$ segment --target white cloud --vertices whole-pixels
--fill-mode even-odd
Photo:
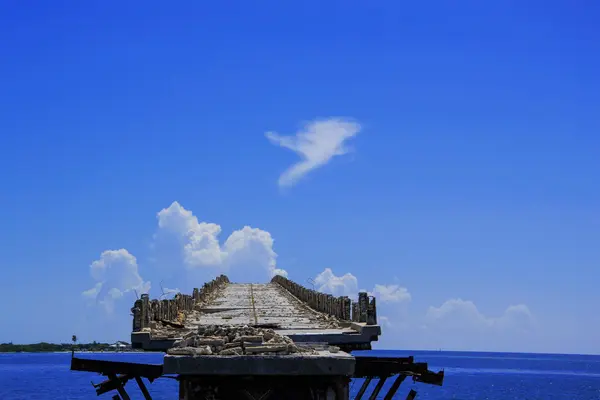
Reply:
[[[414,346],[425,348],[441,348],[445,350],[476,350],[499,351],[523,351],[531,348],[532,341],[537,337],[538,332],[534,317],[526,305],[510,306],[500,314],[495,316],[486,315],[480,311],[474,302],[457,298],[446,301],[438,307],[429,307],[425,316],[422,320],[423,324],[417,333]]]
[[[347,154],[350,150],[345,146],[345,142],[356,135],[361,129],[359,124],[345,119],[333,118],[331,119],[314,121],[306,124],[303,129],[299,131],[293,136],[281,136],[274,132],[267,132],[265,135],[271,143],[291,150],[297,153],[303,160],[293,165],[283,172],[278,181],[279,186],[292,186],[300,179],[310,171],[326,164],[335,156]]]
[[[95,286],[83,292],[82,293],[83,296],[89,299],[93,299],[95,300],[98,294],[102,288],[103,284],[102,282],[99,282],[95,284]]]
[[[203,222],[199,222],[197,217],[191,211],[187,210],[176,201],[168,207],[157,213],[159,231],[173,235],[179,239],[182,249],[184,264],[189,268],[213,267],[224,271],[234,267],[244,268],[248,270],[263,269],[270,277],[276,274],[287,276],[287,271],[277,268],[276,263],[277,254],[273,250],[273,239],[270,233],[260,229],[247,226],[235,231],[227,238],[222,246],[219,241],[219,236],[222,230],[218,224]]]
[[[273,270],[273,276],[278,275],[282,276],[287,278],[288,276],[288,272],[286,270],[277,268]]]
[[[136,258],[125,249],[107,250],[102,253],[100,259],[93,262],[90,266],[90,274],[97,282],[94,287],[83,292],[82,295],[89,299],[93,299],[106,307],[107,311],[111,311],[113,307],[113,302],[128,292],[135,291],[139,294],[148,292],[150,288],[150,282],[144,282],[139,274],[137,261]]]
[[[356,297],[359,291],[357,278],[350,273],[340,276],[336,276],[330,268],[327,268],[314,279],[317,290],[337,295],[346,295],[352,297]],[[390,303],[411,302],[411,296],[407,289],[396,284],[388,285],[375,284],[374,288],[371,292],[361,288],[359,292],[367,292],[369,296],[375,296],[380,303]]]
[[[522,304],[508,307],[503,314],[497,317],[489,317],[480,312],[475,304],[471,301],[466,301],[459,298],[457,299],[450,299],[445,302],[439,307],[429,307],[425,317],[426,325],[433,326],[437,329],[442,328],[452,330],[478,330],[498,329],[521,330],[526,331],[531,328],[533,322],[533,318],[531,313],[527,306]]]
[[[535,321],[531,312],[527,306],[523,304],[509,306],[502,315],[494,320],[495,327],[496,326],[503,329],[515,329],[521,331],[530,331],[534,326]]]
[[[397,303],[400,302],[411,302],[411,296],[407,289],[394,284],[390,285],[384,285],[376,284],[373,290],[373,294],[377,299],[378,301],[383,302]]]
[[[357,278],[353,275],[348,273],[342,276],[336,276],[329,267],[325,269],[325,270],[316,276],[314,280],[318,291],[330,293],[337,296],[343,295],[351,297],[356,297],[358,290]]]
[[[382,327],[386,328],[390,328],[394,325],[391,322],[389,317],[385,316],[378,316],[378,322]]]

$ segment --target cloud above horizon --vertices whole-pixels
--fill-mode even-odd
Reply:
[[[413,299],[407,288],[401,287],[399,285],[393,284],[389,285],[375,284],[372,293],[377,299],[378,302],[398,303],[401,302],[409,302]]]
[[[487,338],[495,337],[496,344],[502,345],[506,338],[520,337],[532,332],[535,326],[535,320],[529,308],[523,304],[509,306],[500,316],[494,317],[487,316],[480,312],[474,302],[460,299],[449,299],[439,307],[430,306],[426,311],[410,312],[408,306],[412,301],[412,297],[408,289],[397,284],[375,284],[373,290],[367,292],[377,298],[380,325],[385,328],[400,331],[409,336],[416,335],[411,341],[418,348],[440,348],[459,350],[488,349]],[[314,278],[318,290],[338,296],[345,295],[355,299],[357,294],[358,280],[351,272],[338,277],[329,267]]]
[[[336,296],[341,296],[356,297],[358,292],[358,282],[356,277],[350,273],[347,273],[342,276],[336,276],[330,268],[325,268],[324,271],[319,274],[314,278],[315,288],[318,291],[329,293]]]
[[[265,136],[271,143],[293,151],[301,157],[301,161],[291,166],[280,175],[278,182],[280,187],[287,187],[292,186],[311,171],[328,163],[334,157],[346,154],[351,150],[346,146],[347,141],[358,134],[361,129],[359,124],[348,119],[336,118],[321,120],[316,120],[308,123],[293,136],[282,136],[274,132],[266,132]]]
[[[243,268],[255,270],[263,270],[269,278],[275,275],[287,276],[287,271],[276,267],[277,255],[273,249],[274,242],[270,232],[244,225],[242,229],[232,232],[221,246],[219,239],[222,230],[220,225],[214,223],[200,222],[193,213],[174,201],[169,207],[161,210],[157,214],[159,232],[155,238],[163,234],[170,235],[178,240],[184,264],[187,268],[191,269],[211,267],[220,273],[225,272],[233,268]]]
[[[457,298],[446,300],[440,307],[430,306],[425,316],[426,326],[436,329],[442,327],[447,330],[460,330],[469,329],[484,330],[489,328],[500,329],[514,329],[528,331],[533,325],[533,318],[531,312],[527,306],[523,304],[509,306],[499,317],[489,317],[480,312],[474,302]]]
[[[92,277],[96,282],[94,287],[83,292],[82,295],[87,298],[95,301],[106,308],[107,312],[111,312],[114,306],[114,301],[129,292],[146,293],[150,290],[150,282],[145,282],[140,275],[136,258],[125,249],[107,250],[102,253],[99,259],[92,262],[90,266],[90,273]]]
[[[193,213],[174,201],[170,206],[157,212],[158,230],[154,237],[155,241],[166,236],[175,240],[184,265],[189,270],[205,269],[210,268],[216,273],[226,273],[234,270],[242,274],[252,274],[270,279],[274,275],[287,276],[287,271],[276,267],[277,254],[273,250],[273,238],[269,232],[247,226],[232,232],[222,245],[219,241],[219,236],[222,230],[220,225],[199,221]],[[102,306],[109,312],[113,310],[115,301],[128,292],[147,293],[150,289],[150,282],[146,282],[141,278],[136,257],[124,249],[104,251],[99,259],[90,264],[90,274],[96,282],[95,286],[83,292],[83,296]],[[180,290],[163,288],[163,297],[175,294]]]
[[[341,276],[336,276],[331,268],[326,268],[314,278],[315,285],[315,289],[322,292],[326,292],[336,296],[347,296],[352,298],[356,298],[359,291],[358,286],[358,279],[352,273],[347,273]],[[365,291],[371,296],[375,296],[380,303],[390,303],[411,302],[411,296],[407,289],[395,284],[389,285],[375,284],[372,291],[360,290]]]
[[[439,346],[448,349],[464,349],[485,348],[490,339],[496,345],[509,338],[530,333],[534,326],[534,318],[528,307],[523,304],[510,306],[499,316],[491,317],[483,314],[472,301],[455,298],[449,299],[437,307],[432,306],[417,312],[417,316],[411,316],[412,295],[407,288],[397,284],[374,284],[369,293],[377,298],[381,325],[388,329],[416,333],[419,340],[431,347]],[[180,273],[184,271],[209,271],[217,273],[227,273],[232,280],[247,281],[253,277],[271,278],[276,273],[287,277],[287,272],[277,267],[273,236],[267,231],[247,226],[232,232],[222,244],[219,239],[222,229],[220,225],[208,222],[201,222],[193,212],[175,201],[155,214],[159,225],[153,240],[166,236],[173,239],[182,262],[179,267],[168,264],[171,268],[175,268],[181,284],[186,285],[190,282]],[[95,286],[84,292],[83,296],[94,301],[109,313],[114,309],[117,300],[129,292],[147,293],[151,285],[141,277],[136,257],[124,248],[116,250],[106,250],[89,266],[91,276],[95,282]],[[347,296],[355,300],[359,291],[358,277],[349,272],[337,276],[331,268],[326,268],[314,277],[315,289],[338,296]],[[163,288],[161,281],[162,296],[170,296],[180,290]]]

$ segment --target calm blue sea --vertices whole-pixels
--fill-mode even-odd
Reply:
[[[600,356],[486,353],[381,351],[366,352],[384,356],[398,356],[415,355],[415,361],[428,362],[432,370],[445,369],[446,375],[444,386],[438,387],[405,381],[396,397],[403,400],[411,387],[418,392],[417,399],[506,400],[510,399],[577,400],[600,400]],[[103,377],[89,373],[69,371],[70,354],[0,354],[0,400],[97,399],[90,381],[99,382]],[[161,363],[162,355],[149,353],[125,353],[121,354],[87,354],[86,357],[143,362]],[[165,378],[148,386],[154,399],[177,399],[177,382]],[[142,399],[134,381],[127,386],[132,399]],[[357,392],[361,382],[353,382],[353,391]],[[99,397],[110,399],[110,394]]]

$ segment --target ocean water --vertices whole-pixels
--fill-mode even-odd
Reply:
[[[600,356],[485,353],[391,351],[373,351],[360,354],[387,356],[400,356],[415,355],[415,361],[428,362],[431,370],[445,369],[445,384],[441,387],[412,382],[409,378],[404,382],[395,398],[403,399],[411,388],[418,392],[417,399],[462,400],[534,400],[600,400]],[[0,400],[98,399],[90,382],[100,382],[103,378],[97,374],[69,371],[70,354],[64,353],[22,354],[0,354]],[[134,353],[108,354],[79,354],[86,357],[147,363],[160,363],[163,355],[150,353]],[[176,381],[168,379],[160,379],[151,384],[146,382],[154,400],[177,399],[178,386]],[[129,382],[126,388],[132,399],[143,399],[135,382]],[[356,393],[362,382],[358,380],[353,383],[352,392]],[[110,393],[99,398],[111,399]],[[391,382],[385,385],[381,397]]]

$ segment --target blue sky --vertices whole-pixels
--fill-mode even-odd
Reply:
[[[6,2],[0,8],[0,206],[1,342],[68,341],[74,332],[84,341],[129,339],[133,288],[150,287],[154,297],[161,287],[189,291],[223,269],[235,280],[267,281],[272,270],[282,268],[298,283],[315,278],[322,289],[342,293],[365,289],[378,295],[384,333],[380,347],[553,352],[599,353],[600,316],[597,312],[600,257],[600,96],[600,8],[596,2],[436,2],[432,4],[390,2],[222,2],[186,4],[101,2]],[[303,174],[281,175],[299,161]]]

